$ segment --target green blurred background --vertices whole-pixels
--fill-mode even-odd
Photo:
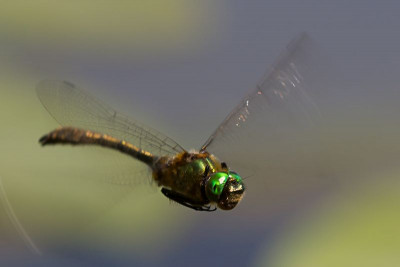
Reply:
[[[398,3],[389,1],[384,5],[371,1],[334,1],[258,1],[172,1],[91,1],[70,2],[38,1],[1,1],[0,18],[0,174],[3,191],[0,225],[0,252],[2,264],[28,266],[78,266],[175,265],[286,266],[396,266],[400,264],[399,200],[398,133],[399,97],[397,79],[400,67]],[[268,66],[292,37],[305,30],[324,47],[338,70],[324,78],[333,91],[320,98],[332,100],[327,105],[332,109],[321,138],[327,140],[323,161],[318,153],[310,153],[306,160],[291,155],[297,165],[281,168],[291,175],[300,172],[311,177],[280,184],[278,172],[275,183],[249,178],[249,192],[241,205],[230,213],[204,214],[194,212],[169,202],[148,180],[149,173],[140,173],[141,183],[125,185],[133,167],[129,160],[115,152],[94,148],[49,147],[43,150],[38,143],[38,137],[58,126],[37,100],[34,88],[38,81],[47,78],[69,80],[84,87],[111,105],[168,135],[188,149],[199,147],[249,88],[254,86]],[[289,197],[306,183],[310,183],[307,205],[301,205]],[[318,176],[309,170],[311,162],[319,162]],[[319,190],[319,184],[329,185],[328,190]],[[42,256],[35,255],[32,250],[40,251]],[[261,187],[269,187],[266,194]]]

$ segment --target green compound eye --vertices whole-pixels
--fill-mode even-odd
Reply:
[[[218,201],[219,196],[222,192],[227,181],[229,177],[230,176],[226,173],[222,172],[219,172],[212,174],[207,183],[206,188],[206,193],[208,198],[212,201]]]
[[[235,179],[236,181],[240,183],[241,181],[242,183],[242,179],[237,173],[233,172],[229,172],[229,177],[231,177]]]

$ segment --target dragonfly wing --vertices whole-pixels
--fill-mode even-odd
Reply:
[[[268,71],[253,91],[246,95],[218,127],[205,143],[201,150],[212,150],[214,142],[220,139],[224,139],[231,135],[237,134],[239,128],[247,127],[250,121],[255,117],[260,115],[259,109],[267,109],[270,123],[272,123],[273,118],[283,117],[281,113],[285,113],[293,118],[301,116],[307,116],[311,120],[320,113],[308,94],[303,74],[307,63],[307,54],[311,52],[309,46],[313,43],[305,32],[291,42],[273,65],[270,71]]]
[[[172,155],[184,151],[182,147],[170,138],[155,130],[123,115],[89,94],[83,90],[68,82],[62,81],[45,80],[39,83],[37,87],[37,93],[40,100],[49,113],[63,126],[71,126],[91,130],[110,135],[116,138],[124,140],[134,145],[155,155]]]
[[[246,182],[248,193],[245,202],[250,203],[252,198],[254,206],[263,202],[263,208],[269,216],[271,209],[280,209],[279,201],[293,202],[296,196],[305,192],[310,192],[310,188],[320,186],[322,181],[328,181],[328,179],[321,179],[321,175],[326,174],[320,164],[321,159],[320,132],[325,114],[325,106],[321,110],[320,93],[330,91],[329,83],[323,83],[325,77],[321,76],[325,71],[319,62],[325,64],[324,59],[319,56],[317,48],[311,39],[305,34],[301,34],[290,43],[258,84],[254,90],[247,94],[212,134],[202,148],[217,156],[221,161],[226,162],[231,169],[240,173],[242,177],[251,176]],[[261,202],[259,197],[269,198]],[[253,207],[248,210],[258,210]]]
[[[74,158],[68,152],[69,148],[65,148],[65,152],[61,153],[56,161],[51,161],[46,167],[46,173],[54,173],[49,177],[57,177],[58,183],[64,184],[63,188],[68,188],[67,193],[61,190],[58,194],[65,199],[73,199],[68,209],[71,218],[75,217],[74,212],[80,212],[79,219],[72,222],[68,221],[68,229],[64,230],[66,239],[70,236],[77,236],[86,242],[90,239],[91,228],[100,222],[109,217],[116,207],[137,198],[140,202],[145,203],[147,193],[155,188],[150,188],[146,183],[152,183],[150,168],[143,163],[114,150],[104,151],[103,147],[92,146],[84,148],[80,147],[73,148]],[[83,90],[68,82],[46,80],[39,83],[37,87],[37,95],[44,106],[57,122],[64,126],[70,126],[82,128],[110,135],[116,138],[124,140],[155,155],[173,155],[184,150],[176,142],[160,133],[121,114]],[[62,205],[62,201],[57,198],[52,202],[56,203],[55,207]],[[60,224],[55,217],[56,222],[52,221],[56,226]],[[57,242],[56,239],[49,242]],[[150,208],[151,204],[146,203]]]

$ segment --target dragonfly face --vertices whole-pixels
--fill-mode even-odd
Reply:
[[[225,210],[231,210],[239,203],[243,196],[245,188],[242,179],[239,175],[234,172],[227,171],[229,172],[217,172],[210,175],[206,183],[205,188],[206,196],[211,202],[215,202],[220,209]]]

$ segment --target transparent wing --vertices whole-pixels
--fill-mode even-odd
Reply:
[[[142,149],[150,152],[156,155],[172,155],[184,151],[182,147],[170,138],[165,136],[159,132],[146,126],[119,113],[113,109],[69,82],[46,80],[39,83],[37,87],[37,93],[40,100],[49,113],[63,126],[72,126],[91,130],[111,135],[113,137],[125,140]]]
[[[99,147],[64,147],[58,156],[60,163],[52,177],[59,177],[62,183],[67,183],[64,188],[71,188],[75,195],[84,188],[84,203],[93,203],[90,210],[83,213],[82,220],[71,223],[71,230],[66,233],[79,231],[84,237],[83,232],[87,231],[92,225],[106,217],[108,213],[112,212],[117,205],[121,205],[129,199],[143,193],[154,191],[147,183],[152,183],[150,168],[141,162],[136,160],[117,151],[109,150]],[[160,133],[121,114],[69,82],[44,80],[37,85],[37,95],[44,106],[57,122],[64,126],[70,126],[82,128],[110,135],[116,138],[126,140],[134,145],[155,155],[173,155],[184,150],[176,142]],[[55,167],[54,162],[46,168],[48,172]],[[74,206],[71,210],[76,210]]]
[[[113,220],[112,216],[118,208],[132,202],[137,201],[144,207],[151,207],[152,203],[145,203],[148,193],[155,190],[147,183],[152,183],[150,168],[141,162],[116,151],[93,146],[87,147],[74,147],[66,146],[51,152],[57,160],[46,163],[46,177],[51,177],[56,179],[46,183],[64,185],[60,188],[68,188],[67,193],[59,189],[57,193],[60,197],[51,197],[54,209],[48,214],[56,214],[58,209],[63,209],[68,218],[80,218],[72,220],[67,219],[59,220],[60,216],[43,221],[55,229],[54,224],[61,229],[54,230],[62,232],[54,238],[49,233],[48,241],[38,244],[50,251],[59,238],[68,240],[68,236],[78,236],[81,243],[90,242],[93,230],[104,221]],[[77,127],[111,135],[116,138],[125,140],[156,155],[173,155],[183,150],[179,145],[169,138],[152,129],[124,116],[79,88],[67,82],[46,80],[39,83],[37,87],[37,93],[40,100],[48,111],[61,125]],[[123,218],[133,220],[134,215]],[[118,228],[113,222],[111,227]]]
[[[252,204],[263,204],[263,210],[279,209],[284,201],[287,204],[303,193],[308,192],[311,187],[321,186],[321,181],[328,181],[320,177],[325,174],[319,163],[322,159],[320,145],[320,133],[324,115],[324,108],[321,110],[320,93],[330,90],[329,85],[324,79],[324,60],[317,52],[315,45],[307,35],[303,33],[292,41],[278,58],[267,73],[252,92],[245,96],[209,138],[202,148],[216,155],[221,161],[225,161],[231,169],[238,172],[243,177],[252,176],[244,182],[247,186],[247,194],[244,200],[245,203],[253,200]],[[247,210],[258,210],[251,207]],[[264,200],[260,201],[262,195]]]
[[[284,112],[294,120],[304,116],[309,118],[311,123],[314,118],[319,116],[319,112],[317,107],[308,94],[304,78],[306,59],[311,41],[307,34],[303,33],[289,44],[286,49],[280,56],[269,72],[264,77],[254,90],[240,101],[240,102],[226,118],[209,138],[203,146],[201,150],[212,149],[213,142],[221,138],[236,134],[238,128],[246,127],[253,118],[260,115],[259,109],[267,109],[270,123],[273,121],[280,123],[277,119]],[[274,131],[273,127],[269,130]]]

